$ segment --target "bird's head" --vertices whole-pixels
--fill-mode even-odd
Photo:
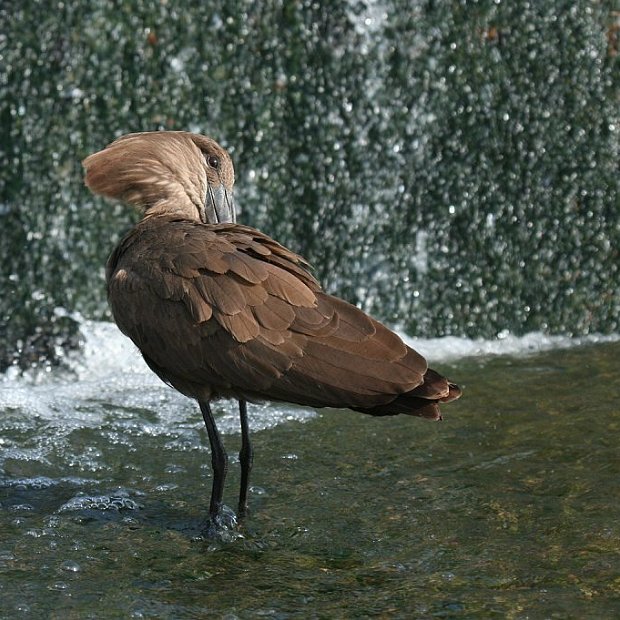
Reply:
[[[175,214],[206,223],[234,222],[236,218],[233,196],[234,172],[232,161],[226,150],[209,137],[180,131],[164,131],[128,134],[119,138],[102,150],[87,157],[82,163],[86,171],[85,184],[95,193],[131,204],[144,214]]]

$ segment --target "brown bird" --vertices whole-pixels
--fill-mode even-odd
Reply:
[[[199,403],[212,449],[213,482],[209,513],[212,525],[222,524],[222,499],[228,460],[209,405],[214,398],[229,397],[239,400],[242,437],[239,512],[245,514],[253,452],[249,437],[246,401],[277,400],[313,407],[348,408],[375,416],[406,414],[441,420],[438,404],[459,398],[461,389],[428,367],[425,359],[390,330],[354,306],[324,292],[309,271],[307,261],[256,229],[236,224],[233,197],[234,169],[228,153],[211,138],[182,131],[127,134],[84,160],[87,186],[96,193],[132,204],[144,217],[120,242],[108,260],[106,274],[109,301],[116,324],[139,348],[147,364],[162,380]]]

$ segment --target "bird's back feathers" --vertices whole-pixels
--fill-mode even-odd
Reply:
[[[232,224],[211,225],[159,216],[145,218],[123,239],[110,258],[107,268],[108,294],[113,313],[120,329],[134,341],[153,370],[163,379],[187,395],[197,398],[232,396],[251,400],[272,399],[319,407],[347,407],[375,415],[410,414],[439,419],[438,403],[459,397],[461,390],[427,367],[425,359],[403,343],[398,336],[354,306],[323,292],[303,259],[265,235],[249,227]]]

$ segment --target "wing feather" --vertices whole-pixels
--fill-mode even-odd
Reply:
[[[109,297],[116,320],[123,331],[131,337],[160,376],[185,393],[196,396],[207,385],[209,393],[284,400],[314,406],[344,406],[360,408],[379,415],[389,414],[390,402],[405,403],[398,399],[410,392],[412,402],[430,398],[449,398],[447,385],[431,374],[428,387],[423,381],[427,368],[424,358],[405,345],[398,336],[354,306],[322,292],[303,259],[252,228],[228,224],[212,226],[160,218],[145,218],[120,244],[108,264]]]

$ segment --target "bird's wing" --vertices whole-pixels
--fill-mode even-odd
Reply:
[[[210,226],[185,222],[150,222],[146,219],[124,240],[110,260],[108,269],[109,295],[114,315],[123,332],[131,337],[160,376],[191,396],[192,385],[209,385],[214,394],[273,399],[315,406],[365,406],[385,404],[422,384],[427,368],[425,359],[404,344],[398,336],[351,304],[324,293],[301,258],[253,228],[229,224]]]

